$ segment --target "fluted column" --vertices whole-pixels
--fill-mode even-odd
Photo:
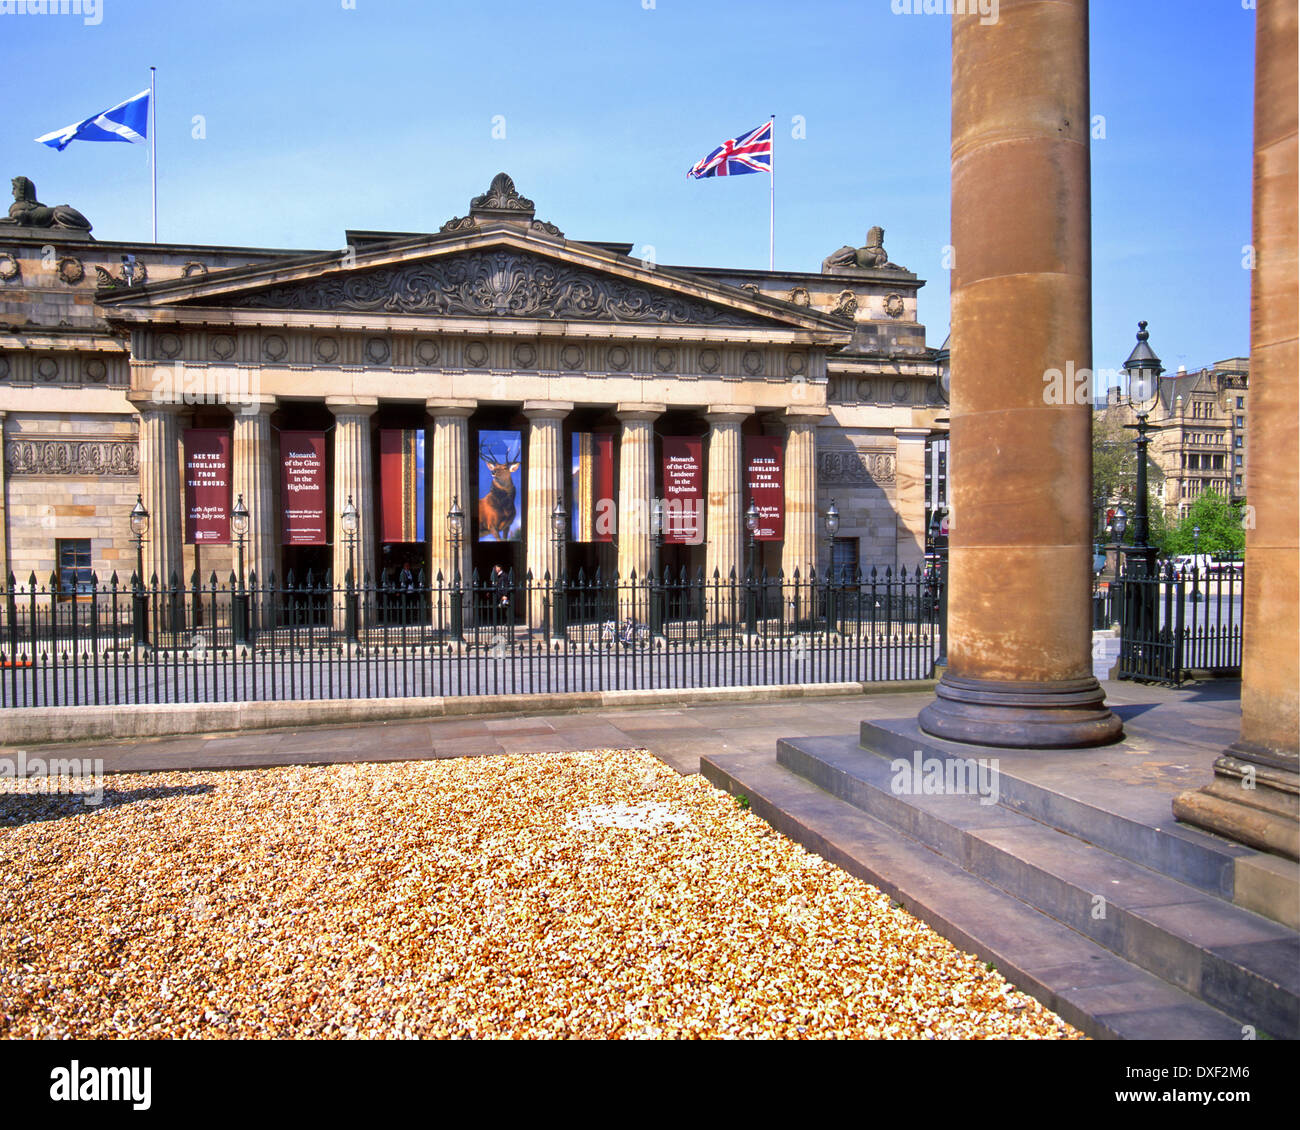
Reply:
[[[180,584],[184,584],[182,550],[182,511],[179,414],[175,405],[157,403],[149,399],[133,400],[140,415],[139,449],[139,492],[150,517],[149,531],[143,545],[144,576],[141,581],[148,587],[156,574],[160,586],[167,586],[174,572]],[[135,562],[133,557],[128,574],[134,572]]]
[[[618,517],[618,547],[617,570],[622,581],[626,582],[634,572],[639,583],[644,582],[651,570],[653,553],[650,513],[654,492],[654,421],[665,411],[662,404],[618,404],[616,413],[621,423],[619,454]]]
[[[429,399],[425,405],[433,421],[431,458],[432,474],[430,537],[431,577],[435,582],[440,571],[448,585],[453,581],[458,566],[462,578],[470,576],[472,522],[477,500],[471,483],[468,436],[468,420],[478,406],[476,401]],[[458,563],[455,557],[445,518],[455,500],[465,515]]]
[[[274,453],[270,419],[277,406],[272,396],[235,408],[233,417],[231,503],[232,508],[241,494],[249,514],[248,532],[245,541],[245,577],[255,576],[259,586],[267,586],[273,573],[277,583],[283,583],[278,566],[274,481],[278,466]]]
[[[741,425],[754,410],[746,408],[710,406],[705,416],[710,426],[707,459],[706,581],[712,582],[715,570],[725,583],[733,571],[738,579],[744,576],[744,521],[743,458]]]
[[[9,528],[7,496],[7,462],[4,432],[7,414],[0,410],[0,588],[9,589],[9,577],[11,570],[9,550]],[[101,573],[100,578],[101,582],[106,582],[108,578]]]
[[[326,397],[326,405],[335,417],[333,469],[333,584],[339,590],[345,586],[349,563],[349,539],[342,529],[341,516],[350,497],[358,513],[358,525],[353,545],[352,564],[355,584],[364,585],[366,576],[375,579],[375,493],[372,488],[373,474],[371,419],[378,406],[377,398],[355,397]]]
[[[819,420],[825,416],[824,410],[790,408],[785,412],[786,438],[784,464],[784,538],[782,550],[782,568],[786,589],[783,595],[783,608],[787,617],[804,616],[809,592],[807,585],[817,560],[816,435]]]
[[[1296,859],[1300,856],[1300,676],[1297,641],[1300,637],[1300,486],[1296,404],[1300,395],[1297,341],[1297,9],[1294,0],[1260,0],[1256,13],[1253,239],[1256,266],[1252,278],[1250,412],[1247,432],[1250,488],[1246,550],[1240,739],[1216,761],[1213,783],[1174,799],[1174,815],[1255,847]],[[1277,906],[1290,899],[1294,919],[1294,886],[1281,894],[1263,898],[1258,908],[1277,917]]]
[[[552,529],[552,514],[556,503],[564,497],[564,470],[562,444],[563,420],[573,408],[572,403],[524,402],[523,411],[529,423],[526,511],[525,515],[526,571],[531,571],[533,580],[528,610],[529,628],[539,629],[543,626],[547,575],[554,584],[561,569],[560,555]]]
[[[930,429],[899,428],[895,430],[896,444],[895,485],[896,545],[896,567],[911,572],[923,564],[925,549],[925,466],[926,441]]]
[[[1073,747],[1107,743],[1122,733],[1091,670],[1090,571],[1091,408],[1085,404],[1048,404],[1044,392],[1047,373],[1091,369],[1090,167],[1087,0],[1003,0],[996,22],[982,22],[979,13],[953,15],[951,240],[956,250],[952,289],[952,375],[949,662],[933,703],[920,713],[921,728],[939,737],[999,747]]]

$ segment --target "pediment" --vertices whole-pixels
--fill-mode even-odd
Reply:
[[[772,323],[753,314],[515,249],[498,248],[473,250],[427,260],[338,273],[327,277],[278,285],[228,297],[222,304],[232,308],[482,317],[540,318],[640,323],[748,326],[758,327]]]
[[[97,296],[108,311],[214,308],[236,311],[520,319],[832,333],[842,339],[846,327],[817,314],[678,270],[650,266],[602,248],[522,234],[504,224],[499,230],[466,236],[446,235],[419,237],[352,255],[287,260],[140,288],[131,293]]]

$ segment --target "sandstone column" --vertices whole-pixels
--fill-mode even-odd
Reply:
[[[784,464],[785,502],[784,540],[782,554],[782,570],[787,580],[792,580],[797,569],[801,581],[806,581],[817,560],[816,438],[818,422],[826,415],[823,409],[788,408],[784,417],[787,430]]]
[[[952,147],[952,375],[949,662],[933,702],[918,717],[924,731],[953,740],[1012,747],[1077,747],[1113,741],[1122,731],[1090,669],[1090,406],[1046,403],[1044,375],[1052,370],[1091,368],[1088,10],[1086,0],[1003,0],[996,23],[982,23],[978,13],[953,16]]]
[[[616,413],[622,425],[619,449],[618,523],[617,568],[621,584],[627,584],[634,572],[639,584],[643,584],[652,570],[653,553],[650,510],[654,494],[654,422],[665,410],[662,404],[618,404]]]
[[[706,582],[712,584],[715,570],[725,584],[733,570],[738,581],[744,574],[744,511],[742,422],[753,412],[752,408],[710,406],[705,417],[711,428],[708,443],[706,480],[707,508]]]
[[[358,524],[351,555],[355,584],[375,583],[375,508],[377,503],[372,486],[373,481],[371,419],[378,406],[378,398],[360,397],[327,397],[325,403],[335,417],[333,472],[333,585],[338,590],[345,588],[349,562],[349,538],[342,529],[341,517],[350,497],[358,513]]]
[[[270,419],[277,406],[274,397],[263,397],[233,410],[231,501],[232,509],[241,494],[249,514],[248,532],[245,541],[245,578],[250,579],[255,575],[258,587],[268,586],[274,573],[276,585],[284,583],[278,564],[274,494],[274,477],[277,473]],[[237,544],[231,544],[234,551],[237,559]]]
[[[1176,797],[1173,808],[1178,817],[1262,849],[1297,859],[1300,855],[1297,797],[1300,793],[1300,625],[1300,552],[1298,548],[1300,447],[1297,440],[1298,355],[1297,340],[1297,9],[1294,0],[1260,0],[1256,13],[1253,232],[1255,255],[1252,295],[1250,410],[1247,436],[1251,484],[1247,500],[1255,519],[1246,532],[1241,738],[1215,764],[1215,780],[1203,789]]]
[[[440,570],[446,584],[451,585],[458,564],[461,576],[467,583],[470,575],[472,521],[477,501],[471,479],[468,437],[468,420],[477,407],[476,401],[429,399],[425,406],[433,420],[431,455],[432,469],[430,544],[431,555],[430,578],[435,585]],[[446,519],[454,500],[458,503],[465,516],[458,563],[455,557]]]
[[[143,545],[144,576],[140,579],[146,587],[150,587],[156,574],[160,588],[169,585],[171,576],[175,572],[178,584],[184,585],[182,549],[182,510],[179,415],[177,406],[145,399],[132,400],[140,414],[139,492],[150,517],[149,530]],[[129,583],[129,575],[136,569],[133,553],[130,567],[122,578]],[[134,550],[134,540],[128,533],[129,543]]]
[[[930,433],[930,429],[896,428],[895,432],[896,440],[896,477],[895,502],[896,524],[896,566],[911,573],[923,564],[925,549],[925,465],[926,441]]]
[[[7,499],[7,460],[4,433],[4,427],[7,414],[0,410],[0,588],[12,592],[9,579],[11,569],[9,551],[9,537]],[[100,578],[101,585],[108,579],[101,571]]]
[[[561,569],[560,553],[552,530],[552,516],[556,503],[564,499],[563,420],[573,408],[572,403],[538,402],[524,402],[523,411],[529,422],[527,457],[527,499],[525,517],[526,571],[531,571],[533,580],[528,603],[529,628],[543,628],[547,589],[555,584]]]

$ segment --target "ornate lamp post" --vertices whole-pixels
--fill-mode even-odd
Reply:
[[[358,602],[354,572],[355,558],[355,545],[359,522],[359,516],[350,494],[340,517],[340,523],[348,544],[348,568],[346,578],[345,613],[345,634],[348,642],[356,642],[358,638]]]
[[[1199,589],[1199,575],[1200,571],[1199,554],[1199,543],[1200,529],[1199,525],[1193,525],[1193,551],[1194,557],[1192,569],[1192,576],[1193,586],[1191,596],[1192,602],[1199,602],[1201,595]]]
[[[136,503],[129,516],[130,528],[136,543],[137,559],[133,597],[133,630],[135,645],[148,646],[148,599],[145,592],[142,548],[149,526],[150,516],[142,501],[142,496],[138,494]]]
[[[463,638],[463,596],[462,592],[463,578],[461,572],[461,553],[464,525],[464,515],[457,496],[453,497],[451,506],[446,516],[446,529],[451,542],[453,555],[452,588],[450,626],[452,638],[458,641]]]
[[[651,526],[652,562],[650,596],[650,628],[652,636],[662,635],[663,630],[663,616],[661,580],[661,548],[663,540],[664,514],[664,504],[661,498],[653,498],[651,505]]]
[[[249,526],[249,512],[244,503],[241,492],[237,498],[236,504],[230,514],[230,529],[237,539],[238,559],[237,590],[233,597],[233,635],[236,644],[246,644],[248,640],[249,618],[248,595],[245,588],[244,559],[244,545]]]
[[[756,635],[757,621],[757,598],[755,569],[756,533],[759,522],[759,514],[755,503],[752,498],[745,513],[745,522],[748,538],[748,560],[746,582],[746,631],[751,636]]]
[[[566,597],[564,580],[568,517],[562,499],[558,499],[551,514],[552,536],[555,547],[556,575],[553,579],[554,592],[552,614],[553,638],[564,640],[567,636],[566,608],[565,607]]]
[[[1138,566],[1142,575],[1150,575],[1154,570],[1155,549],[1148,545],[1149,528],[1147,463],[1148,433],[1148,416],[1156,401],[1157,380],[1164,370],[1161,362],[1148,344],[1147,321],[1140,321],[1136,345],[1124,364],[1129,380],[1129,403],[1136,413],[1137,424],[1124,426],[1137,432],[1136,510],[1133,520],[1133,547],[1125,553],[1129,562]]]
[[[934,547],[938,562],[934,567],[933,584],[938,588],[939,602],[939,651],[935,667],[946,668],[946,654],[948,619],[948,596],[947,573],[948,549],[946,542],[941,546],[937,543],[943,535],[943,522],[948,514],[947,508],[940,506],[932,512],[929,532],[931,543]]]
[[[828,541],[827,588],[827,631],[829,632],[836,619],[834,579],[834,544],[840,525],[840,514],[833,498],[823,519]]]

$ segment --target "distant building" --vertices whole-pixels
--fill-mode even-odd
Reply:
[[[1183,517],[1193,502],[1209,489],[1233,500],[1244,500],[1247,494],[1247,463],[1246,430],[1249,408],[1249,359],[1238,357],[1219,361],[1204,369],[1162,376],[1158,382],[1157,401],[1148,418],[1151,426],[1150,459],[1163,478],[1160,495],[1170,521]],[[1122,388],[1112,388],[1101,411],[1125,425],[1136,418]]]

